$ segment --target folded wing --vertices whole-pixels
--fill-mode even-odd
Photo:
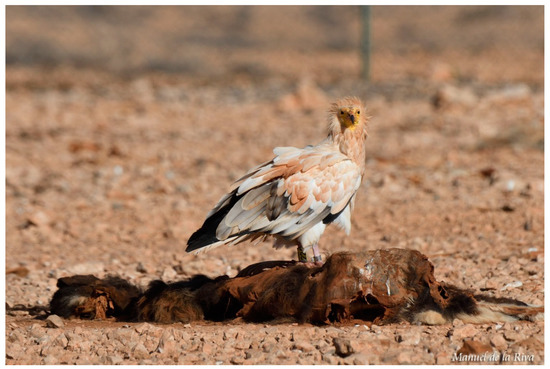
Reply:
[[[291,147],[275,148],[276,158],[253,169],[233,185],[231,189],[209,213],[203,226],[190,237],[186,251],[204,250],[224,244],[233,244],[263,235],[277,235],[288,240],[294,240],[322,221],[329,223],[333,221],[345,210],[359,187],[361,180],[361,170],[356,164],[332,145],[319,145],[300,149]]]

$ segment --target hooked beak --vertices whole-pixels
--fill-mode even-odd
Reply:
[[[355,116],[353,114],[349,114],[349,117],[352,123],[355,124]]]

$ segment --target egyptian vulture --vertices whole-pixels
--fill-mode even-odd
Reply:
[[[252,169],[236,182],[207,215],[203,225],[189,238],[186,251],[197,253],[223,245],[232,245],[248,240],[275,236],[275,247],[298,245],[298,259],[306,263],[308,251],[313,253],[312,261],[317,262],[322,260],[318,245],[319,240],[328,224],[335,223],[349,235],[351,224],[350,219],[356,193],[360,186],[365,167],[365,146],[367,135],[367,118],[364,106],[358,98],[350,97],[336,101],[329,110],[328,137],[317,145],[303,148],[287,147],[278,147],[273,150],[274,158]]]

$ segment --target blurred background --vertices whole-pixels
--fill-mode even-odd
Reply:
[[[362,31],[362,12],[359,6],[164,6],[160,7],[148,6],[7,6],[7,66],[32,66],[93,68],[116,73],[121,76],[130,76],[145,72],[162,72],[213,81],[239,78],[260,81],[270,78],[295,79],[306,75],[323,84],[353,80],[360,76],[361,62],[359,50]],[[371,69],[372,83],[413,79],[495,82],[523,81],[541,88],[543,77],[543,6],[372,6],[370,19],[371,39]]]

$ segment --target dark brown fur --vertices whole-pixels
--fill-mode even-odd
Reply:
[[[58,279],[57,285],[58,289],[55,293],[50,303],[50,308],[51,312],[65,318],[74,316],[91,319],[103,319],[111,317],[121,318],[127,320],[132,320],[136,314],[135,308],[137,299],[141,294],[141,290],[128,282],[118,277],[113,276],[109,276],[101,280],[92,275],[77,275]]]
[[[416,251],[399,249],[390,249],[355,253],[338,253],[331,256],[323,266],[314,266],[285,261],[273,261],[254,264],[244,269],[234,278],[223,276],[213,279],[200,275],[185,281],[168,284],[161,281],[153,281],[144,293],[120,278],[112,277],[100,280],[93,276],[76,276],[59,279],[58,288],[50,304],[52,313],[65,317],[73,316],[91,319],[112,317],[122,320],[134,320],[167,323],[203,320],[221,321],[241,317],[246,321],[255,322],[289,318],[296,321],[325,324],[353,319],[372,321],[378,325],[402,321],[438,324],[460,317],[467,319],[485,314],[491,319],[503,318],[531,319],[544,309],[528,306],[520,301],[478,295],[435,280],[433,266],[424,255]],[[434,313],[427,318],[419,318],[424,311]]]

